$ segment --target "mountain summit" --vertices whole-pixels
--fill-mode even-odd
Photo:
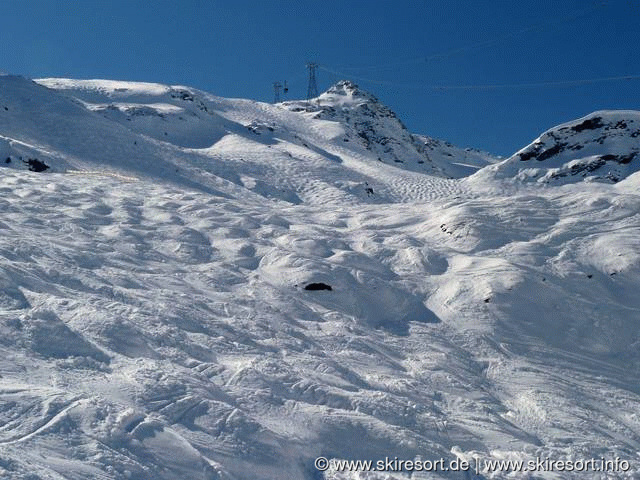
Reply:
[[[310,113],[315,118],[339,123],[344,128],[344,133],[339,140],[362,152],[363,156],[407,170],[445,177],[458,177],[467,175],[495,161],[494,157],[483,152],[459,149],[448,143],[424,136],[412,135],[392,109],[385,105],[374,95],[362,89],[356,84],[348,80],[340,80],[316,98],[309,101],[286,102],[282,104],[293,111]]]
[[[363,90],[356,84],[348,80],[341,80],[334,84],[325,92],[319,96],[319,100],[331,101],[338,103],[341,96],[344,101],[359,102],[380,103],[378,99],[372,94]]]

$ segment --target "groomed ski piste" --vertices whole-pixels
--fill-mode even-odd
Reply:
[[[99,80],[29,79],[0,76],[0,312],[0,478],[21,480],[104,479],[164,480],[549,479],[640,478],[640,111],[598,112],[550,130],[507,160],[408,132],[388,108],[350,82],[340,82],[316,99],[270,104],[218,97],[187,87]],[[340,471],[339,460],[463,461],[480,465],[479,471]],[[491,469],[483,462],[495,460],[604,461],[624,467],[600,472],[595,461],[584,471]],[[326,472],[316,467],[319,456],[330,461]]]

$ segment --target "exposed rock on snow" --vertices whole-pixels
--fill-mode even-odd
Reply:
[[[581,119],[558,126],[544,133],[530,145],[521,150],[505,161],[486,170],[478,175],[492,174],[498,178],[514,177],[521,181],[556,184],[586,180],[615,183],[640,169],[640,113],[635,111],[602,111],[593,113]]]
[[[304,288],[306,290],[313,291],[317,291],[326,290],[331,291],[333,290],[331,286],[321,282],[317,282],[319,283],[311,283],[307,284]]]

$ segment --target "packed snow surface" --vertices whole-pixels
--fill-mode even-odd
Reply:
[[[408,133],[390,109],[350,82],[341,82],[315,100],[274,105],[218,97],[186,87],[98,80],[44,79],[35,83],[20,77],[0,76],[0,242],[0,479],[254,480],[500,478],[638,478],[640,474],[640,222],[638,112],[600,112],[545,133],[535,143],[500,163],[489,155]],[[313,461],[321,456],[331,460],[431,459],[558,460],[623,459],[630,467],[624,472],[413,472],[319,472]]]

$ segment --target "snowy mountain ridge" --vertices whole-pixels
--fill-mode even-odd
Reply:
[[[13,111],[6,112],[7,132],[12,132],[12,126],[19,126],[21,131],[7,136],[16,149],[15,155],[25,157],[37,153],[24,146],[47,145],[38,153],[56,172],[70,168],[85,170],[97,168],[119,169],[135,175],[137,170],[154,171],[161,178],[179,177],[185,183],[200,182],[204,188],[219,188],[220,178],[271,199],[295,203],[313,201],[318,191],[327,189],[333,192],[329,197],[341,202],[358,202],[365,198],[372,202],[428,198],[432,193],[424,190],[420,177],[413,177],[415,168],[447,177],[460,175],[454,166],[446,173],[450,161],[443,154],[433,162],[419,152],[421,146],[414,146],[412,138],[388,108],[375,101],[374,112],[382,112],[382,117],[371,118],[356,111],[353,116],[357,123],[381,132],[380,138],[391,138],[401,131],[407,144],[394,140],[392,153],[372,151],[362,144],[363,130],[337,119],[316,119],[318,102],[299,102],[313,113],[301,114],[290,105],[276,106],[243,100],[224,99],[188,88],[126,82],[55,79],[38,80],[41,84],[52,88],[47,90],[18,77],[5,77],[14,90],[4,89],[11,99],[34,108],[29,111],[19,111],[20,118],[30,119],[30,126],[21,125],[22,120],[11,121]],[[52,138],[25,137],[25,133],[36,130],[43,114],[56,128],[42,131],[54,133]],[[415,186],[409,189],[405,181],[392,190],[382,177],[396,174],[398,166],[404,168],[407,181]],[[103,150],[95,135],[116,136],[128,141],[106,141],[121,151]],[[300,161],[304,162],[307,174],[303,179],[296,175]],[[333,178],[331,171],[340,172],[341,183],[328,183],[326,178]],[[87,126],[99,125],[100,133],[87,131]],[[376,165],[381,154],[387,162],[384,166]],[[486,164],[493,159],[486,154],[479,163]],[[55,154],[69,146],[73,147],[70,152]],[[76,138],[72,141],[65,136],[74,131]],[[365,101],[373,101],[374,97],[367,95]],[[3,153],[11,155],[6,144]],[[268,164],[262,160],[266,157],[272,159]],[[403,160],[395,164],[391,157]]]
[[[226,99],[185,87],[97,80],[46,79],[37,81],[0,76],[0,154],[9,160],[0,171],[0,479],[17,480],[106,479],[125,480],[331,480],[637,478],[640,474],[640,330],[640,173],[635,172],[637,160],[603,159],[625,167],[618,181],[573,182],[579,175],[542,183],[519,175],[534,162],[539,178],[573,160],[608,155],[631,155],[636,147],[637,112],[601,112],[555,129],[509,159],[474,170],[496,159],[406,132],[394,114],[346,81],[313,100],[272,105],[241,99]],[[334,460],[470,460],[625,460],[629,467],[618,471],[552,472],[478,471],[398,472],[319,471],[315,458]],[[42,172],[29,171],[35,159],[50,167]]]
[[[564,183],[585,180],[594,181],[617,182],[638,170],[640,162],[640,111],[598,111],[577,120],[560,125],[545,132],[531,144],[517,152],[504,162],[489,169],[485,173],[491,172],[500,178],[513,177],[526,182],[551,183]]]

